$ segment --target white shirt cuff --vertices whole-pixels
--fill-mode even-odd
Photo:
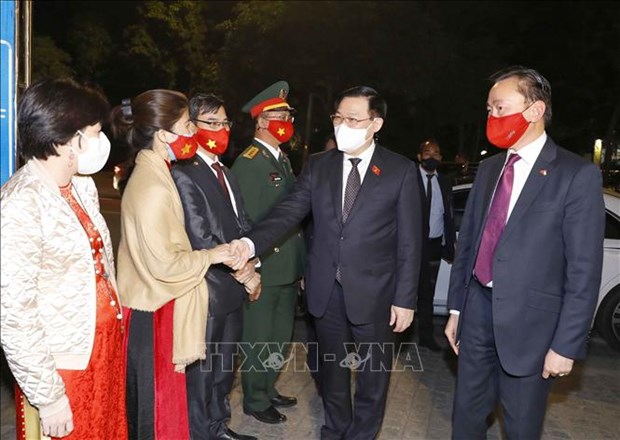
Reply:
[[[250,250],[250,254],[249,258],[253,258],[255,255],[255,246],[253,242],[248,238],[246,237],[242,237],[241,240],[245,242],[248,246]]]
[[[458,316],[460,315],[460,311],[454,309],[450,309],[449,311],[450,315],[454,315]]]

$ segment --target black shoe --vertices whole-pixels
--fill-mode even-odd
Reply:
[[[247,435],[239,434],[233,431],[230,428],[226,428],[226,430],[216,437],[219,440],[258,440],[258,438],[256,437]]]
[[[298,400],[294,397],[283,396],[279,394],[277,396],[270,399],[271,404],[275,407],[291,407],[296,405]]]
[[[432,351],[434,352],[438,352],[442,350],[442,349],[433,338],[429,338],[431,339],[420,339],[419,346],[427,348]]]
[[[261,422],[271,424],[276,424],[286,422],[287,418],[276,409],[272,405],[263,411],[254,411],[244,407],[243,410],[246,415],[250,415],[252,416]]]

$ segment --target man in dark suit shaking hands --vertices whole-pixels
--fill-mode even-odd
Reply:
[[[548,395],[553,378],[565,376],[571,372],[574,360],[585,357],[587,337],[597,298],[602,268],[604,217],[601,174],[596,166],[557,146],[544,130],[551,120],[551,89],[548,81],[533,69],[515,66],[495,74],[487,102],[487,139],[493,144],[509,151],[491,157],[480,164],[467,204],[459,234],[456,256],[451,273],[448,303],[451,313],[444,332],[458,357],[458,372],[453,415],[453,438],[486,439],[486,418],[493,410],[498,400],[502,403],[507,438],[537,439],[541,436]]]
[[[190,365],[186,370],[186,378],[191,439],[203,439],[250,440],[256,437],[237,434],[226,426],[231,417],[231,410],[228,396],[232,387],[234,371],[234,356],[237,352],[236,344],[240,342],[243,328],[242,306],[248,293],[253,301],[260,293],[260,275],[254,271],[254,261],[249,261],[238,272],[232,272],[222,264],[210,267],[206,275],[209,292],[209,301],[206,340],[207,359]],[[250,220],[245,211],[240,189],[234,176],[218,159],[227,149],[231,124],[228,118],[222,100],[211,94],[196,94],[190,101],[190,117],[197,127],[195,137],[199,145],[197,155],[191,160],[177,162],[171,171],[182,202],[187,234],[194,249],[209,249],[238,238],[250,229]]]
[[[375,143],[374,136],[382,128],[387,108],[385,101],[373,88],[355,87],[342,93],[335,103],[335,112],[332,117],[338,148],[312,156],[299,177],[291,194],[276,206],[273,211],[248,234],[259,254],[282,234],[298,223],[311,211],[313,223],[313,238],[307,261],[305,279],[309,311],[316,319],[316,327],[322,362],[321,369],[322,395],[325,412],[325,423],[320,433],[323,439],[373,439],[380,430],[383,418],[392,362],[394,335],[410,326],[414,316],[422,246],[422,205],[417,168],[413,162]],[[357,369],[355,396],[352,408],[350,393],[350,367]],[[244,242],[232,242],[243,258],[251,253]],[[347,354],[347,348],[356,344],[357,352]]]

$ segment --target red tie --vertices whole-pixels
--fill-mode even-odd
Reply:
[[[212,166],[212,168],[216,170],[217,176],[218,181],[226,197],[229,201],[231,201],[229,192],[226,183],[223,171],[223,167],[221,163],[219,162],[214,162],[211,166]]]
[[[474,270],[475,275],[481,284],[488,285],[492,279],[493,258],[496,247],[503,232],[506,223],[514,178],[514,163],[520,159],[520,156],[516,154],[511,154],[508,159],[498,184],[489,210],[481,241],[479,248]]]

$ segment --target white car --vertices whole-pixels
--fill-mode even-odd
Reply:
[[[597,307],[593,324],[594,329],[606,340],[608,344],[616,349],[620,350],[620,194],[611,190],[603,190],[604,201],[606,210],[605,221],[604,253],[602,277]],[[434,301],[434,313],[440,315],[447,315],[447,296],[451,266],[442,260],[437,280]],[[472,184],[470,183],[453,187],[453,199],[455,227],[458,233],[467,200]]]

